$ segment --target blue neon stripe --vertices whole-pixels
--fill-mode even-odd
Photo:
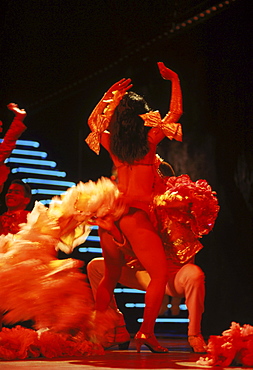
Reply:
[[[102,249],[101,248],[91,247],[81,247],[80,246],[79,251],[83,253],[84,252],[99,253],[101,254],[102,253]]]
[[[187,318],[158,318],[157,317],[156,322],[161,323],[188,323],[189,321],[189,319]]]
[[[38,148],[40,145],[40,143],[35,141],[27,140],[17,140],[16,144],[18,145],[25,146],[31,146],[35,148]]]
[[[130,308],[143,308],[145,307],[145,303],[127,303],[126,302],[125,307]],[[187,310],[187,306],[184,304],[180,304],[179,306],[180,310],[185,311]],[[171,304],[168,304],[168,308],[171,308]]]
[[[62,171],[46,170],[32,168],[22,167],[17,167],[19,168],[14,168],[10,171],[13,173],[28,173],[37,174],[54,176],[59,177],[66,177],[66,172]]]
[[[27,140],[17,140],[16,144],[18,145],[27,146],[31,146],[36,148],[40,146],[39,142]]]
[[[35,178],[23,178],[22,181],[26,183],[43,184],[50,185],[65,186],[70,188],[71,187],[77,185],[73,182],[65,181],[51,180]]]
[[[45,205],[49,204],[53,201],[51,199],[47,199],[45,200],[40,200],[39,202]]]
[[[186,305],[184,304],[180,304],[179,307],[179,309],[183,311],[187,311],[188,310]],[[167,307],[170,308],[173,306],[170,304],[168,304]]]
[[[17,163],[28,164],[41,165],[48,166],[54,168],[56,167],[56,162],[52,161],[42,160],[29,159],[23,158],[10,157],[5,160],[5,163]]]
[[[143,308],[145,307],[145,303],[126,303],[125,306],[127,308]]]
[[[32,193],[33,195],[38,194],[54,195],[61,195],[64,191],[57,190],[45,189],[32,189]]]
[[[16,143],[18,145],[31,146],[36,148],[40,146],[40,144],[39,143],[35,141],[23,140],[17,140]],[[3,142],[3,139],[0,139],[0,143]]]
[[[184,311],[188,310],[187,306],[184,304],[180,304],[179,306],[180,310],[183,310]]]
[[[147,293],[144,291],[135,289],[129,288],[115,288],[114,291],[116,293]]]
[[[11,152],[14,154],[23,155],[28,155],[35,156],[43,158],[46,158],[47,157],[47,153],[46,152],[30,150],[15,149]]]
[[[189,321],[189,319],[187,318],[157,318],[156,321],[158,323],[188,323]],[[143,318],[139,318],[138,320],[137,318],[137,322],[141,323],[143,322]]]
[[[100,242],[100,237],[98,236],[89,235],[87,238],[87,240],[98,242]]]
[[[91,229],[95,229],[98,230],[98,225],[93,225],[92,224]]]

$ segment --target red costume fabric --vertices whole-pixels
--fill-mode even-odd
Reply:
[[[96,183],[89,182],[85,184],[81,183],[69,189],[61,196],[54,198],[48,208],[37,201],[32,211],[27,218],[27,222],[22,224],[17,234],[0,235],[0,314],[0,318],[4,324],[12,325],[32,319],[34,330],[18,326],[11,329],[3,328],[0,332],[0,359],[9,360],[39,357],[43,356],[48,358],[70,356],[103,354],[103,347],[99,344],[104,333],[107,328],[107,318],[103,314],[103,323],[97,327],[94,323],[94,303],[90,287],[82,271],[83,261],[70,258],[59,260],[56,251],[60,249],[69,254],[74,249],[74,243],[80,244],[86,239],[90,229],[86,222],[96,214],[103,216],[114,204],[117,198],[117,188],[110,180],[102,179]],[[102,188],[107,194],[103,194]],[[113,324],[109,321],[108,326]]]
[[[181,91],[179,82],[177,79],[175,90],[175,94],[172,98],[170,107],[170,111],[162,121],[159,112],[155,112],[151,111],[140,116],[144,119],[144,125],[152,127],[148,134],[149,151],[143,159],[136,161],[131,165],[120,161],[116,156],[111,153],[110,148],[110,134],[106,129],[109,123],[107,113],[103,115],[99,113],[99,107],[103,101],[99,102],[89,119],[88,123],[92,131],[87,138],[86,141],[90,147],[98,154],[99,152],[99,142],[107,149],[111,156],[113,162],[118,174],[118,187],[128,205],[133,207],[142,209],[148,212],[149,205],[153,199],[154,193],[154,185],[157,171],[156,148],[158,143],[167,136],[169,139],[182,140],[182,131],[180,123],[176,123],[182,113]]]
[[[21,135],[26,129],[26,127],[22,121],[16,117],[15,117],[10,127],[6,133],[4,137],[3,141],[0,145],[0,185],[2,185],[6,180],[10,171],[8,167],[4,164],[4,161],[8,158],[15,147],[16,143],[16,142]]]
[[[157,169],[159,165],[155,156],[157,144],[166,136],[172,139],[181,140],[181,126],[177,123],[182,111],[179,89],[177,83],[172,96],[169,114],[162,120],[158,112],[150,112],[141,116],[147,125],[152,127],[148,134],[149,152],[142,160],[136,161],[131,165],[121,162],[110,152],[110,133],[105,131],[108,125],[107,117],[101,111],[100,102],[93,112],[89,120],[89,125],[92,132],[86,140],[90,147],[98,154],[99,150],[99,141],[109,152],[117,170],[118,180],[118,187],[128,205],[145,210],[151,218],[163,242],[167,258],[169,276],[166,291],[169,295],[177,297],[186,297],[186,302],[189,312],[189,322],[188,335],[198,335],[201,331],[201,319],[204,308],[204,296],[205,292],[204,281],[204,274],[199,267],[193,264],[193,256],[203,247],[198,239],[212,229],[219,210],[215,194],[204,180],[195,183],[186,175],[162,180],[157,174]],[[124,247],[124,252],[132,256],[131,252]],[[96,282],[94,286],[98,284],[99,278],[95,278]]]
[[[180,123],[177,123],[182,113],[182,97],[180,83],[177,75],[173,72],[173,76],[169,75],[164,79],[171,79],[172,85],[172,91],[170,103],[170,109],[167,115],[162,119],[158,111],[150,111],[139,116],[143,119],[143,125],[151,127],[148,136],[149,151],[146,156],[130,165],[121,161],[114,155],[110,152],[110,132],[106,131],[116,107],[125,93],[118,90],[114,91],[109,90],[96,106],[90,116],[88,122],[91,132],[86,139],[87,144],[98,154],[100,143],[107,149],[117,170],[118,176],[118,187],[128,205],[148,211],[148,207],[154,195],[154,185],[156,174],[156,148],[158,143],[166,137],[180,141],[182,141],[182,129]],[[115,85],[120,89],[120,84]],[[167,73],[170,70],[166,69]]]
[[[208,341],[207,350],[207,357],[202,357],[197,361],[197,365],[205,367],[210,367],[219,366],[223,368],[230,366],[243,366],[252,368],[253,364],[253,326],[246,324],[242,326],[238,323],[232,321],[230,328],[226,330],[219,336],[211,335]]]
[[[8,211],[4,213],[0,216],[0,235],[4,234],[5,235],[9,234],[7,233],[16,234],[20,229],[19,225],[23,223],[26,223],[27,219],[27,214],[28,216],[29,211],[23,210],[19,211]]]
[[[150,130],[148,137],[149,147],[150,149],[147,155],[139,161],[137,161],[132,165],[119,161],[117,157],[110,152],[110,133],[105,131],[102,135],[101,140],[102,145],[107,149],[110,154],[118,174],[118,187],[120,192],[124,195],[124,199],[128,204],[130,206],[142,209],[148,212],[150,204],[154,196],[154,186],[156,174],[156,148],[158,143],[165,137],[161,129],[156,128]],[[140,177],[143,181],[139,181]]]
[[[155,215],[157,224],[157,229],[162,239],[165,249],[166,255],[176,263],[182,264],[192,259],[199,250],[203,247],[199,240],[202,236],[207,234],[213,229],[219,210],[218,200],[215,193],[205,179],[193,182],[188,175],[182,175],[177,177],[171,177],[164,179],[166,190],[162,193],[156,195],[154,199],[152,211]]]

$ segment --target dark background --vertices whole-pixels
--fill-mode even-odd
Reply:
[[[172,0],[150,1],[139,0],[61,1],[10,1],[1,2],[0,117],[6,130],[13,116],[5,107],[12,100],[28,111],[26,122],[28,128],[21,138],[40,141],[42,150],[48,151],[48,158],[57,162],[58,168],[67,172],[67,180],[78,182],[110,175],[111,163],[107,153],[102,149],[100,156],[96,156],[85,144],[84,139],[88,134],[87,119],[93,108],[110,85],[122,77],[131,77],[134,85],[133,90],[144,95],[152,107],[160,110],[163,116],[168,110],[170,94],[170,83],[161,79],[156,65],[157,61],[162,61],[179,74],[183,91],[184,113],[181,119],[184,136],[183,143],[171,142],[166,139],[159,145],[159,154],[173,165],[177,175],[188,173],[194,181],[204,177],[217,193],[221,209],[214,230],[202,239],[205,248],[197,255],[197,262],[203,269],[206,275],[206,307],[203,319],[203,331],[206,335],[219,334],[230,326],[231,321],[253,325],[253,289],[252,186],[253,182],[252,123],[252,28],[248,2],[241,0],[219,2],[214,1]]]

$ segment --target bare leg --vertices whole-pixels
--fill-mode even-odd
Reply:
[[[151,279],[146,291],[145,300],[144,320],[141,326],[140,331],[143,333],[153,333],[154,329],[155,321],[158,315],[165,292],[166,285],[168,278],[168,272],[166,258],[161,240],[154,230],[153,226],[145,212],[140,210],[132,210],[131,213],[123,217],[120,221],[120,228],[132,246],[133,250],[140,262],[149,274]]]
[[[100,240],[103,251],[104,260],[105,264],[105,269],[104,276],[101,281],[98,287],[96,297],[96,302],[95,306],[96,310],[101,311],[106,311],[110,303],[113,296],[113,292],[116,285],[119,280],[121,274],[121,270],[124,263],[123,253],[118,249],[111,236],[107,231],[100,229]]]

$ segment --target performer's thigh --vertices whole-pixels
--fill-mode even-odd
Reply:
[[[130,214],[123,217],[120,221],[120,227],[123,232],[126,236],[130,243],[135,254],[140,262],[143,266],[148,272],[152,278],[164,276],[164,280],[167,273],[167,263],[165,254],[163,246],[160,238],[155,231],[153,226],[149,218],[145,212],[140,210],[136,210]]]
[[[117,265],[121,267],[124,263],[124,258],[122,253],[115,243],[114,242],[112,237],[106,230],[100,229],[99,230],[100,242],[103,252],[104,261],[106,266],[111,265]]]

